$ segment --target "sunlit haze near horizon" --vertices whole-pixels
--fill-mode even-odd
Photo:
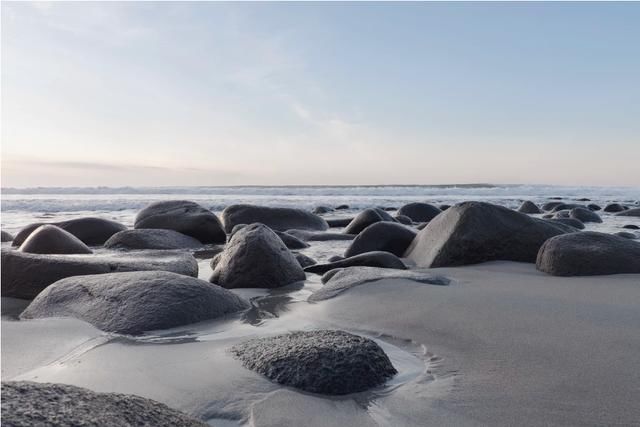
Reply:
[[[2,187],[62,186],[323,185],[485,183],[640,186],[640,3],[192,3],[102,2],[24,3],[2,2]]]

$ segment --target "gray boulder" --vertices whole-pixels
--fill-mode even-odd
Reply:
[[[621,228],[630,229],[636,229],[634,230],[640,229],[640,226],[632,224],[628,224],[626,225],[625,225]]]
[[[537,257],[536,265],[538,270],[557,276],[578,276],[629,273],[640,273],[640,243],[633,240],[618,236],[604,233],[586,231],[558,236],[548,239],[541,247]]]
[[[402,224],[407,225],[412,225],[413,223],[413,221],[409,217],[402,215],[396,215],[395,218],[396,221]]]
[[[640,208],[634,208],[616,213],[616,216],[625,216],[640,217]]]
[[[303,269],[306,267],[317,264],[315,260],[308,256],[304,254],[297,252],[293,254],[300,265]]]
[[[610,203],[612,204],[607,204],[603,210],[605,212],[613,213],[625,211],[625,207],[623,205],[616,203]]]
[[[353,218],[327,218],[326,221],[329,227],[332,228],[338,228],[345,227],[350,224],[353,220]]]
[[[3,230],[1,230],[0,233],[0,241],[3,242],[8,242],[13,240],[14,238],[11,234]]]
[[[537,205],[530,201],[524,201],[518,209],[518,213],[519,212],[527,214],[539,214],[544,212],[537,206]]]
[[[552,218],[548,220],[556,223],[560,223],[574,228],[576,230],[570,230],[570,233],[571,232],[584,229],[585,227],[584,223],[577,219],[573,218],[560,217],[558,218]]]
[[[615,235],[625,238],[630,239],[637,239],[637,235],[633,233],[629,232],[616,232]]]
[[[318,206],[313,209],[312,213],[317,214],[324,214],[333,211],[333,209],[327,206]]]
[[[70,233],[54,225],[42,225],[29,235],[20,247],[19,251],[28,253],[45,254],[88,254],[93,252],[82,241]]]
[[[294,249],[292,250],[308,248],[309,246],[306,242],[291,234],[287,232],[277,231],[273,230],[283,242],[288,249]],[[238,231],[246,227],[248,224],[236,224],[233,228],[230,234],[230,238]]]
[[[214,266],[212,259],[212,266],[213,272],[210,281],[226,288],[274,288],[284,286],[299,281],[305,280],[306,276],[299,263],[282,241],[270,228],[263,224],[251,224],[238,231],[231,237],[224,250],[218,255]]]
[[[288,230],[286,233],[295,237],[305,242],[314,241],[346,240],[353,240],[356,236],[352,234],[337,233],[327,232],[317,232],[305,230],[294,230]]]
[[[167,250],[178,249],[197,249],[202,247],[203,245],[199,240],[173,230],[165,229],[133,229],[119,232],[113,235],[104,245],[105,248],[130,250],[147,249]]]
[[[357,235],[349,247],[345,252],[345,257],[349,257],[367,252],[378,251],[384,251],[389,252],[397,256],[402,256],[417,234],[416,231],[400,224],[388,222],[378,222],[369,226]]]
[[[357,234],[370,225],[377,222],[383,221],[396,222],[394,218],[389,215],[386,211],[378,208],[368,208],[358,214],[345,228],[344,233],[349,234]]]
[[[44,426],[69,427],[87,426],[166,426],[207,427],[207,424],[192,418],[161,403],[137,396],[113,393],[98,393],[84,388],[63,384],[41,383],[21,381],[17,382],[2,382],[1,393],[2,397],[1,414],[3,425],[15,427]]]
[[[305,268],[303,271],[318,274],[323,274],[328,271],[336,268],[340,268],[356,266],[364,266],[385,268],[394,269],[399,269],[403,270],[407,268],[405,264],[396,256],[389,252],[377,251],[373,251],[356,255],[333,262],[322,264],[317,264]]]
[[[452,206],[448,204],[441,204],[439,207],[440,210],[443,211],[444,211],[450,208]]]
[[[440,267],[466,265],[495,260],[507,260],[523,262],[535,262],[539,247],[549,238],[567,232],[566,226],[526,215],[504,207],[482,202],[463,202],[452,207],[434,219],[419,233],[404,254],[421,267]]]
[[[543,203],[542,210],[547,211],[551,211],[556,207],[564,204],[563,202],[557,201],[551,201],[553,202],[548,202],[544,204]]]
[[[102,246],[113,234],[128,229],[123,224],[113,221],[101,218],[91,217],[84,217],[60,222],[50,223],[36,223],[30,224],[18,232],[12,243],[13,246],[20,246],[32,232],[42,225],[54,225],[70,233],[87,245],[92,246]]]
[[[198,240],[202,243],[224,243],[227,239],[221,223],[217,216],[209,210],[194,202],[182,200],[173,200],[152,203],[140,211],[135,218],[134,228],[139,229],[164,229],[173,230],[194,238]]]
[[[234,226],[238,224],[246,224],[261,223],[276,231],[286,231],[290,229],[299,229],[323,231],[329,228],[327,222],[319,216],[304,210],[289,208],[280,208],[240,204],[228,206],[222,213],[222,217],[226,231],[230,233]]]
[[[567,203],[563,203],[561,204],[556,206],[550,211],[554,213],[562,211],[569,211],[572,209],[580,207],[584,207],[584,205],[578,204]]]
[[[61,255],[53,255],[31,254],[13,250],[7,250],[1,252],[1,296],[28,299],[33,298],[49,285],[59,280],[67,277],[130,271],[145,271],[154,270],[169,271],[184,275],[196,277],[198,273],[198,264],[192,255],[183,253],[153,252],[121,254]]]
[[[584,223],[589,222],[602,223],[600,216],[593,211],[587,208],[582,207],[578,207],[572,209],[569,214],[570,218],[574,218]]]
[[[412,221],[417,222],[428,222],[440,213],[442,211],[437,207],[427,203],[413,202],[415,203],[410,203],[403,206],[398,210],[397,215],[403,215],[409,217]]]
[[[340,204],[342,205],[338,205],[335,209],[336,210],[347,210],[351,208],[349,206],[345,204]]]
[[[587,208],[593,211],[598,211],[602,209],[599,205],[595,204],[589,204],[588,203]]]
[[[370,339],[336,330],[317,330],[305,332],[296,332],[270,337],[252,339],[233,346],[231,352],[245,367],[258,373],[279,384],[296,388],[313,393],[332,395],[341,395],[360,392],[379,386],[397,373],[390,360],[379,345]]]
[[[57,281],[42,291],[21,314],[21,319],[30,319],[54,317],[73,317],[85,321],[106,332],[135,335],[150,331],[171,328],[212,319],[248,308],[249,303],[224,288],[196,278],[163,271],[138,271],[70,277]]]

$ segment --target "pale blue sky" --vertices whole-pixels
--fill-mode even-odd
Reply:
[[[640,179],[640,3],[18,3],[2,2],[2,186],[309,184],[430,184],[471,182],[606,185],[639,185]]]

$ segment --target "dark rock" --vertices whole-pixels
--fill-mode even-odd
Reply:
[[[28,253],[45,254],[88,254],[92,252],[82,241],[70,233],[54,225],[42,225],[30,234],[20,247],[19,251]]]
[[[219,255],[216,265],[212,264],[213,272],[210,281],[226,288],[272,288],[284,286],[295,282],[305,280],[305,274],[295,257],[287,248],[282,241],[270,228],[263,224],[251,224],[235,233],[230,239],[225,248]]]
[[[567,225],[572,227],[576,230],[571,230],[574,231],[581,230],[585,228],[585,226],[580,220],[573,218],[567,218],[561,217],[563,218],[551,218],[550,221]]]
[[[595,204],[589,204],[588,203],[587,208],[593,211],[598,211],[602,209],[599,205]]]
[[[27,382],[11,382],[2,382],[2,419],[3,425],[15,427],[40,426],[72,427],[81,426],[160,426],[205,427],[208,425],[192,418],[161,403],[137,396],[113,393],[98,393],[84,388],[63,384]]]
[[[319,206],[313,209],[312,213],[317,214],[324,214],[333,211],[333,209],[329,207],[325,206]]]
[[[328,258],[328,262],[332,263],[338,261],[345,259],[346,258],[338,255],[334,255]]]
[[[165,229],[133,229],[119,232],[115,234],[104,244],[105,248],[133,250],[140,249],[157,249],[161,250],[178,249],[195,249],[203,246],[199,240],[173,230]]]
[[[405,264],[396,256],[388,252],[378,251],[373,251],[352,256],[341,260],[323,264],[318,264],[305,268],[303,271],[318,274],[322,274],[332,269],[356,266],[364,266],[397,269],[403,270],[407,268]]]
[[[145,271],[154,270],[169,271],[190,276],[196,277],[198,273],[198,266],[196,260],[189,254],[182,253],[154,252],[119,254],[63,255],[51,255],[31,254],[13,250],[3,250],[1,256],[1,288],[2,296],[29,299],[33,298],[50,284],[67,277],[130,271]]]
[[[352,234],[337,233],[325,232],[317,232],[305,230],[288,230],[286,233],[295,237],[305,242],[312,241],[319,241],[342,240],[353,240],[356,236]]]
[[[313,293],[308,299],[309,302],[316,302],[332,298],[351,288],[385,279],[400,279],[409,280],[425,284],[439,285],[444,286],[449,284],[450,280],[446,277],[423,272],[407,270],[406,271],[394,270],[372,267],[349,267],[330,270],[323,275],[321,280],[325,285],[321,288]]]
[[[309,230],[324,231],[329,228],[327,222],[322,218],[310,212],[298,209],[288,208],[279,208],[240,204],[228,206],[222,213],[222,218],[227,232],[230,232],[236,224],[246,224],[261,223],[276,231],[286,231],[290,229],[302,229]]]
[[[14,239],[12,235],[9,233],[3,230],[1,230],[0,233],[1,236],[0,241],[3,242],[8,242],[13,240]]]
[[[640,217],[640,208],[634,208],[616,213],[616,216],[627,216]]]
[[[579,201],[591,201],[591,199],[587,198],[579,198],[575,200]]]
[[[441,204],[439,207],[440,210],[443,211],[444,211],[450,208],[452,206],[448,204]]]
[[[354,219],[352,218],[328,218],[330,219],[326,219],[327,223],[330,228],[336,228],[345,227]]]
[[[571,210],[569,216],[573,218],[577,219],[584,223],[589,222],[602,223],[602,220],[599,215],[587,208],[579,207]]]
[[[547,199],[552,200],[562,200],[563,198],[564,197],[555,196],[554,197],[550,197]]]
[[[415,203],[410,203],[403,206],[398,210],[398,215],[403,215],[409,217],[412,221],[419,222],[428,222],[440,213],[441,213],[441,210],[435,206],[427,203],[413,202]]]
[[[566,209],[564,210],[560,210],[555,212],[555,214],[553,214],[553,218],[559,219],[562,218],[570,218],[570,210],[566,210]]]
[[[379,207],[379,209],[381,209],[385,211],[389,211],[388,212],[399,210],[395,207]]]
[[[175,200],[173,201],[164,201],[153,203],[141,210],[137,215],[135,219],[134,228],[139,229],[166,229],[173,230],[192,237],[203,243],[224,243],[227,239],[221,223],[217,216],[209,210],[194,202],[182,200]]]
[[[360,392],[379,386],[397,373],[391,362],[380,346],[370,339],[335,330],[317,330],[313,331],[297,332],[265,338],[258,338],[243,342],[232,347],[231,352],[247,368],[265,376],[276,383],[310,392],[331,395],[341,395]]]
[[[442,267],[472,264],[494,260],[507,260],[523,262],[534,262],[540,245],[549,238],[567,231],[566,226],[528,216],[504,207],[482,202],[463,202],[452,207],[431,221],[416,237],[404,255],[417,263],[421,267]]]
[[[113,234],[128,229],[124,225],[117,222],[101,218],[87,217],[52,223],[34,223],[27,226],[20,230],[13,241],[12,245],[17,247],[21,245],[33,231],[42,225],[54,225],[70,233],[87,245],[94,246],[103,245]]]
[[[283,242],[287,248],[295,250],[300,249],[304,249],[309,247],[309,245],[294,235],[287,232],[278,231],[274,231]],[[248,224],[236,224],[231,231],[230,236],[231,237],[238,231],[246,227]]]
[[[337,210],[345,210],[349,209],[349,206],[345,204],[343,204],[338,206],[334,209]]]
[[[576,204],[563,203],[561,204],[556,206],[550,211],[554,213],[565,210],[569,211],[572,209],[580,207],[584,208],[584,205]]]
[[[395,218],[396,221],[402,224],[407,225],[412,225],[413,223],[414,222],[410,218],[403,215],[396,215]]]
[[[630,239],[636,239],[637,237],[634,233],[626,232],[616,232],[615,235],[625,238]]]
[[[23,312],[20,317],[26,319],[57,317],[73,317],[85,321],[106,332],[135,335],[150,331],[171,328],[212,319],[248,308],[250,304],[232,292],[221,287],[196,278],[163,271],[138,271],[65,278],[54,283],[41,292]]]
[[[625,210],[625,207],[620,204],[616,203],[611,203],[613,204],[607,204],[603,210],[605,212],[621,212]]]
[[[429,223],[427,222],[423,222],[425,223],[421,223],[416,226],[416,228],[419,230],[423,230]]]
[[[199,250],[194,251],[192,254],[196,259],[209,259],[218,254],[224,250],[224,246],[223,245],[219,245],[219,246],[210,247],[205,249]]]
[[[518,209],[518,213],[519,212],[527,214],[539,214],[544,212],[537,206],[537,205],[530,201],[524,201]]]
[[[554,209],[557,206],[565,204],[562,202],[555,201],[553,202],[549,202],[545,203],[542,207],[542,210],[546,211],[550,211]]]
[[[345,257],[349,257],[367,252],[378,251],[386,251],[398,256],[402,256],[417,234],[415,231],[400,224],[387,222],[378,222],[371,225],[358,234],[345,253]]]
[[[300,253],[296,252],[298,253],[294,253],[294,255],[296,259],[302,268],[317,264],[317,262],[313,259],[304,254]]]
[[[377,222],[384,221],[396,222],[394,218],[390,216],[387,212],[378,208],[368,208],[358,214],[345,228],[344,233],[349,234],[358,234],[365,228],[370,225]]]
[[[632,224],[629,224],[625,225],[621,228],[632,229],[640,229],[640,226],[639,226]]]
[[[555,217],[555,215],[550,213],[546,214],[545,214],[541,217],[544,219],[551,219]]]
[[[598,275],[629,273],[640,273],[640,243],[622,237],[604,233],[587,231],[558,236],[548,239],[540,249],[537,258],[536,266],[539,270],[555,276],[575,276]]]

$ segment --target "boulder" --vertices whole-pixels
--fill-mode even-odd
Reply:
[[[570,227],[526,215],[504,207],[482,202],[463,202],[452,207],[434,219],[419,233],[404,254],[421,267],[440,267],[466,265],[495,260],[507,260],[523,262],[535,262],[539,247],[549,238],[567,232]]]
[[[537,205],[530,201],[524,201],[518,209],[518,213],[519,212],[527,214],[539,214],[544,212],[537,206]]]
[[[317,214],[324,214],[333,211],[333,209],[327,206],[318,206],[313,209],[312,213]]]
[[[413,223],[413,221],[409,217],[402,215],[396,215],[395,218],[396,221],[402,224],[407,225],[412,225]]]
[[[400,224],[387,222],[376,222],[369,226],[357,235],[345,253],[345,257],[349,257],[367,252],[378,251],[386,251],[398,256],[402,256],[417,234],[416,231]]]
[[[2,382],[1,393],[2,397],[1,414],[3,425],[17,427],[38,426],[58,426],[62,427],[81,426],[166,426],[207,427],[207,424],[192,418],[159,402],[137,396],[114,393],[99,393],[87,389],[65,384],[42,383],[21,381]]]
[[[551,201],[553,202],[548,202],[544,204],[543,203],[542,210],[545,211],[549,211],[553,210],[556,206],[562,205],[565,203],[557,201]]]
[[[615,235],[625,238],[630,239],[635,239],[637,238],[636,234],[628,232],[616,232]]]
[[[626,225],[625,225],[621,228],[630,229],[636,229],[634,230],[640,229],[640,226],[632,224],[628,224]]]
[[[101,218],[91,217],[84,217],[60,222],[50,223],[36,223],[30,224],[18,232],[12,244],[14,246],[20,246],[33,231],[42,225],[54,225],[70,233],[87,245],[94,246],[102,246],[113,234],[128,229],[123,224],[113,221]]]
[[[308,248],[310,246],[304,241],[293,235],[286,232],[278,231],[274,231],[283,242],[287,248],[295,250],[300,249]],[[236,224],[233,228],[230,234],[230,238],[238,231],[243,228],[247,226],[247,224]]]
[[[336,210],[347,210],[351,208],[349,206],[345,204],[340,204],[342,205],[338,205],[335,209]]]
[[[593,211],[598,211],[602,209],[599,205],[595,204],[588,204],[587,207],[588,208]]]
[[[603,210],[605,212],[615,213],[616,212],[621,212],[625,210],[625,208],[623,205],[616,203],[610,203],[612,204],[607,204]]]
[[[439,207],[440,210],[443,211],[444,211],[450,208],[452,206],[448,204],[441,204]]]
[[[419,222],[428,222],[440,213],[441,213],[441,210],[435,206],[427,203],[413,202],[415,203],[410,203],[403,206],[398,210],[398,215],[403,215],[409,217],[412,221]]]
[[[45,254],[88,254],[93,252],[82,241],[70,233],[54,225],[42,225],[30,234],[20,247],[19,251],[28,253]]]
[[[255,338],[233,346],[231,352],[245,367],[258,373],[279,384],[303,390],[307,392],[331,395],[341,395],[365,391],[381,385],[397,373],[390,360],[379,345],[370,339],[337,330],[317,330],[313,331],[296,332],[264,338]]]
[[[616,213],[616,216],[625,216],[640,217],[640,208],[634,208]]]
[[[282,241],[269,227],[263,224],[251,224],[238,231],[231,237],[224,250],[218,255],[218,259],[215,265],[212,264],[213,272],[210,281],[226,288],[274,288],[284,286],[299,281],[305,280],[306,276],[299,263]]]
[[[344,233],[349,234],[357,234],[359,233],[368,226],[376,222],[384,221],[395,222],[395,219],[382,209],[376,208],[368,208],[358,214],[345,228]]]
[[[298,252],[297,252],[293,254],[300,265],[303,269],[306,267],[317,264],[317,262],[313,259],[306,255]]]
[[[640,243],[633,240],[618,236],[604,233],[586,231],[557,236],[548,239],[541,247],[537,257],[536,265],[538,270],[557,276],[573,276],[602,275],[626,273],[640,273]]]
[[[24,253],[16,250],[3,250],[1,256],[1,296],[28,299],[33,298],[49,285],[59,280],[67,277],[130,271],[143,271],[154,270],[169,271],[184,275],[196,277],[198,273],[198,265],[193,255],[182,253],[156,252],[150,251],[143,253],[112,254],[70,255],[48,255]]]
[[[394,269],[399,269],[403,270],[407,268],[405,264],[396,256],[391,253],[382,251],[373,251],[356,255],[336,261],[323,264],[317,264],[305,268],[303,271],[318,274],[323,274],[328,271],[336,268],[340,268],[356,266],[364,266],[385,268]]]
[[[326,221],[329,227],[332,228],[338,228],[345,227],[350,224],[353,220],[353,218],[327,218]]]
[[[3,242],[8,242],[13,240],[14,239],[12,235],[10,233],[3,230],[1,230],[0,233],[0,241]]]
[[[591,201],[591,199],[583,197],[584,198],[579,198],[575,200],[579,201]]]
[[[182,200],[172,200],[152,203],[140,211],[135,218],[134,228],[139,229],[166,229],[173,230],[192,237],[198,240],[202,243],[225,243],[226,239],[226,235],[219,219],[209,210],[194,202]]]
[[[581,230],[585,228],[585,226],[580,220],[573,218],[569,218],[561,217],[559,218],[552,218],[548,221],[550,221],[567,225],[576,229],[577,230],[571,230],[574,231]]]
[[[176,249],[197,249],[202,247],[203,245],[199,240],[173,230],[165,229],[132,229],[119,232],[113,235],[104,245],[105,248],[130,250],[147,249],[169,250]]]
[[[305,230],[297,230],[288,230],[286,233],[295,237],[305,242],[314,241],[346,240],[353,240],[356,236],[352,234],[337,233],[327,232],[317,232]]]
[[[561,204],[556,206],[550,211],[554,213],[562,211],[569,211],[572,209],[580,207],[584,208],[584,205],[567,203],[563,203]]]
[[[30,319],[54,317],[73,317],[87,322],[103,331],[123,334],[136,335],[155,330],[167,329],[212,319],[249,308],[249,303],[230,291],[200,279],[164,271],[138,271],[69,277],[55,282],[42,291],[21,314],[21,319]]]
[[[602,223],[600,216],[593,211],[587,208],[582,207],[578,207],[572,209],[569,214],[570,218],[573,218],[579,220],[584,223],[589,222]]]
[[[338,255],[333,255],[328,258],[328,262],[332,263],[333,262],[339,261],[345,259],[345,257]]]
[[[289,208],[282,208],[259,206],[243,204],[237,204],[226,207],[222,213],[222,218],[227,232],[230,232],[236,224],[246,224],[261,223],[276,231],[286,231],[290,229],[299,229],[323,231],[329,228],[327,222],[322,218],[310,212],[304,210]]]

